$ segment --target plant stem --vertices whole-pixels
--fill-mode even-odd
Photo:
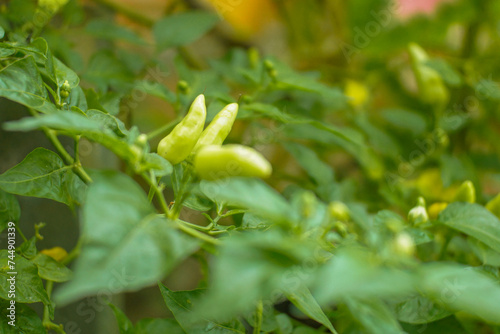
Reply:
[[[84,183],[88,184],[92,183],[92,180],[88,174],[86,173],[78,159],[76,161],[67,151],[57,137],[56,132],[46,127],[41,127],[42,130],[55,148],[58,152],[62,158],[66,165],[71,166],[73,170],[79,177]],[[38,113],[34,110],[28,107],[29,112],[35,117],[38,117]],[[78,154],[77,150],[75,153]]]
[[[151,188],[152,188],[156,195],[160,203],[161,209],[162,209],[168,218],[171,214],[171,210],[169,209],[162,191],[158,186],[158,185],[155,179],[151,177],[152,175],[149,177],[143,173],[141,175]]]
[[[78,257],[81,251],[82,243],[82,241],[81,236],[78,240],[76,245],[75,246],[61,262],[64,265],[66,265],[70,263],[77,257]]]
[[[213,227],[213,223],[210,223],[210,224],[206,226],[202,226],[194,224],[178,219],[178,220],[187,226],[200,231],[210,231]]]
[[[188,226],[187,226],[182,222],[178,220],[176,222],[179,229],[188,234],[213,245],[220,245],[220,241],[216,239],[200,232]]]
[[[50,320],[49,309],[48,305],[44,305],[43,318],[42,323],[45,328],[49,330],[53,330],[57,332],[62,334],[66,334],[66,332],[65,332],[62,324],[58,325],[54,323]],[[49,280],[48,280],[46,284],[46,290],[47,294],[50,298],[52,291],[54,282]]]
[[[101,4],[131,19],[136,22],[141,24],[147,27],[150,27],[154,25],[155,21],[148,17],[141,14],[140,11],[136,11],[128,8],[124,6],[121,6],[119,1],[105,0],[94,0],[94,2]]]
[[[256,313],[255,326],[253,330],[253,334],[260,334],[261,330],[262,323],[263,317],[263,305],[262,300],[259,300],[258,304],[257,305]]]
[[[181,119],[181,117],[177,117],[177,118],[170,122],[155,130],[154,130],[147,134],[147,137],[149,141],[152,138],[159,136],[168,132],[178,124]]]

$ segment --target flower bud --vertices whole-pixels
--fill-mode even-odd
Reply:
[[[460,202],[475,203],[476,199],[476,194],[474,186],[472,182],[468,180],[464,182],[463,182],[459,188],[458,189],[453,200],[453,202]]]
[[[409,211],[408,218],[409,222],[415,226],[418,226],[424,224],[429,220],[425,205],[425,201],[423,197],[419,197],[417,201],[417,206],[416,206]]]
[[[396,237],[393,242],[392,246],[395,253],[401,255],[408,257],[413,256],[415,252],[416,247],[413,239],[409,234],[405,232],[400,232]]]
[[[348,207],[343,203],[339,201],[334,201],[328,204],[328,210],[331,218],[334,218],[335,220],[344,221],[348,221],[350,216]]]
[[[499,218],[500,218],[500,192],[499,194],[489,201],[486,205],[486,209],[490,211],[492,213]]]
[[[40,253],[47,255],[51,257],[58,262],[60,262],[66,258],[68,254],[66,250],[60,247],[53,247],[53,248],[41,250]]]

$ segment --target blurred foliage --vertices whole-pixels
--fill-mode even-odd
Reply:
[[[57,258],[39,248],[44,226],[36,224],[32,230],[17,229],[18,247],[0,251],[1,333],[80,333],[72,321],[58,319],[58,309],[69,303],[96,295],[100,306],[108,304],[112,295],[140,290],[160,282],[157,294],[163,297],[169,317],[135,320],[134,309],[121,311],[125,306],[109,304],[116,317],[119,333],[277,333],[282,334],[337,333],[500,333],[500,200],[500,107],[500,5],[497,0],[447,0],[426,14],[402,14],[403,1],[281,1],[209,0],[203,1],[11,0],[0,5],[0,91],[2,111],[14,102],[26,109],[13,119],[2,116],[4,131],[22,131],[29,142],[31,130],[41,130],[52,144],[51,150],[39,147],[10,165],[0,165],[0,231],[13,232],[8,222],[18,223],[23,215],[17,199],[22,196],[49,199],[68,205],[80,221],[80,237],[74,249]],[[239,102],[240,111],[227,143],[242,143],[258,149],[272,162],[274,173],[268,181],[234,178],[208,182],[189,177],[189,162],[173,166],[154,152],[158,142],[181,120],[195,96],[205,94],[208,107],[207,123],[228,103]],[[199,264],[180,280],[201,276],[195,285],[178,292],[164,280],[190,258]],[[9,261],[16,262],[16,329],[9,325]],[[44,304],[39,317],[28,304]],[[19,150],[12,143],[4,146],[8,153]],[[65,136],[72,145],[60,142]]]

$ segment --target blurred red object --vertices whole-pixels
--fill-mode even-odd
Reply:
[[[429,15],[435,12],[441,3],[449,2],[454,0],[396,0],[398,3],[398,15],[402,18],[407,18],[419,14],[424,14]]]

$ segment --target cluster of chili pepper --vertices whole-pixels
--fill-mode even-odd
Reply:
[[[173,164],[177,164],[187,160],[193,163],[194,170],[201,179],[214,180],[232,176],[258,177],[263,178],[269,177],[272,172],[271,164],[258,152],[253,148],[241,145],[222,145],[232,128],[238,112],[238,104],[234,103],[228,105],[221,110],[207,127],[203,130],[206,118],[206,110],[204,94],[200,94],[193,102],[187,114],[179,124],[164,138],[159,143],[157,153]]]

